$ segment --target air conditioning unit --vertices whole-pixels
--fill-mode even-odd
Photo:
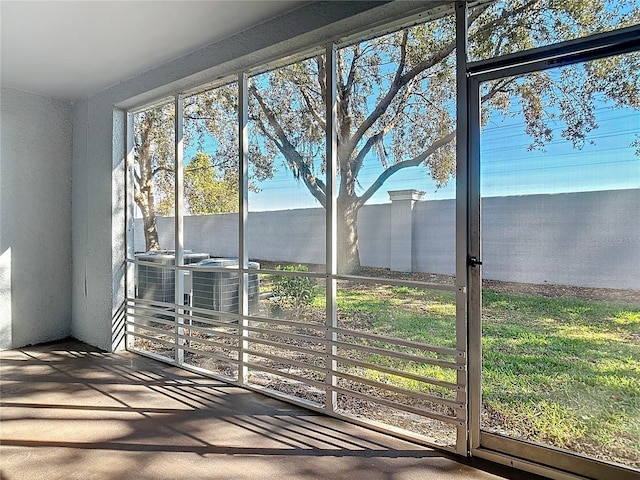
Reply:
[[[136,265],[137,292],[136,297],[143,299],[169,303],[174,303],[175,295],[175,273],[172,267],[175,263],[175,255],[173,251],[165,250],[151,251],[134,255],[137,260],[155,263],[159,266],[145,265]],[[190,251],[185,251],[183,255],[183,260],[184,264],[193,264],[209,258],[209,254],[203,253],[194,253]],[[188,292],[187,287],[184,292]]]
[[[191,272],[192,280],[192,306],[211,310],[216,312],[229,313],[239,313],[239,279],[238,270],[239,264],[238,259],[228,258],[212,258],[207,260],[200,261]],[[249,314],[256,314],[259,309],[259,273],[248,273],[248,298]],[[210,271],[198,270],[202,268],[210,268],[212,267],[223,268],[229,271]],[[249,262],[248,268],[258,270],[261,265],[257,262]]]

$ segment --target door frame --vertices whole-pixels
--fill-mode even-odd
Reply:
[[[555,448],[500,436],[481,431],[482,387],[482,244],[480,181],[480,113],[480,85],[484,82],[511,76],[516,76],[640,50],[640,25],[635,26],[486,60],[466,63],[468,118],[466,137],[467,161],[467,209],[468,249],[467,254],[468,314],[469,432],[469,454],[534,473],[558,479],[577,479],[582,478],[631,480],[637,478],[637,471],[623,467],[574,454]]]

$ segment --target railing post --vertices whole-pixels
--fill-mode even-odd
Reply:
[[[248,132],[248,81],[247,74],[243,72],[238,75],[239,93],[238,103],[239,167],[239,243],[238,247],[239,255],[239,323],[238,327],[240,350],[239,354],[238,377],[239,384],[245,384],[248,380],[248,370],[247,366],[248,356],[246,352],[248,348],[248,309],[248,261],[247,238],[248,208],[248,165],[249,161]]]

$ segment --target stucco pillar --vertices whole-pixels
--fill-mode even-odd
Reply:
[[[415,203],[423,198],[425,192],[413,189],[404,190],[388,191],[391,202],[390,241],[390,269],[395,271],[408,272],[412,271],[413,241],[413,227],[412,214]]]

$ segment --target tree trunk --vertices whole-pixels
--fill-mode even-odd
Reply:
[[[147,206],[142,209],[143,215],[144,225],[145,245],[146,251],[159,250],[160,248],[157,229],[156,222],[156,217],[154,209]]]
[[[154,175],[152,162],[151,141],[151,132],[155,118],[149,113],[145,117],[140,127],[141,144],[136,147],[138,151],[137,161],[139,168],[139,177],[134,199],[142,214],[144,226],[145,244],[146,251],[156,250],[160,250],[156,221],[155,206],[154,183]]]
[[[346,201],[338,197],[337,240],[338,273],[343,274],[357,274],[361,266],[360,262],[358,241],[357,220],[358,209],[354,207],[353,201],[347,198]]]

